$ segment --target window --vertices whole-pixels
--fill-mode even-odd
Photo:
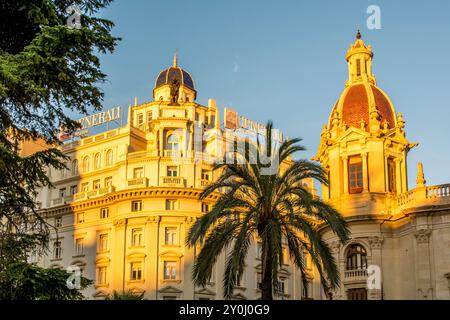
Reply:
[[[167,176],[170,177],[177,177],[178,175],[178,167],[176,166],[168,166],[167,169]]]
[[[141,280],[142,278],[142,263],[140,262],[132,262],[130,265],[131,274],[130,276],[130,280]]]
[[[177,228],[175,227],[166,227],[165,230],[165,244],[168,245],[173,245],[177,244]]]
[[[365,248],[358,244],[354,244],[349,246],[349,248],[347,252],[346,259],[346,268],[347,270],[351,270],[366,269],[367,267],[367,254]]]
[[[179,150],[179,137],[175,135],[172,134],[168,136],[167,141],[167,148],[168,150],[177,151]]]
[[[109,216],[109,208],[105,207],[107,208],[101,208],[100,211],[100,219],[107,219]]]
[[[165,261],[164,264],[164,279],[167,280],[175,280],[177,276],[177,263],[174,261]]]
[[[284,279],[279,279],[277,282],[277,288],[276,288],[279,293],[285,293],[285,283]]]
[[[88,191],[89,187],[89,183],[87,182],[83,183],[81,185],[81,191],[84,192]]]
[[[242,282],[242,278],[237,275],[236,274],[235,282],[235,286],[238,287],[243,287]]]
[[[361,76],[361,60],[359,59],[356,60],[357,76]]]
[[[98,169],[101,168],[101,154],[99,153],[97,153],[94,158],[94,169]]]
[[[195,113],[195,121],[200,121],[200,113],[196,112]]]
[[[112,187],[112,177],[106,177],[104,180],[104,186],[107,188]]]
[[[133,178],[142,178],[144,175],[143,167],[137,167],[139,168],[134,168],[133,171]]]
[[[354,289],[349,289],[347,292],[347,299],[350,300],[367,300],[367,292],[366,288],[358,288]]]
[[[63,168],[61,174],[63,178],[66,178],[67,177],[68,169],[67,168]]]
[[[102,266],[97,268],[97,284],[99,285],[103,285],[107,283],[107,268],[106,266]]]
[[[84,223],[85,220],[84,213],[78,213],[77,216],[77,223]]]
[[[56,217],[55,220],[55,227],[62,227],[62,217]]]
[[[94,180],[93,183],[93,190],[96,190],[101,188],[101,184],[100,179],[96,179],[98,180]]]
[[[140,200],[136,200],[138,201],[132,201],[131,204],[131,211],[133,212],[142,211],[142,201]]]
[[[201,177],[202,180],[210,180],[210,171],[208,170],[202,170]]]
[[[349,192],[352,193],[361,193],[363,189],[363,179],[362,164],[361,157],[359,156],[349,157]]]
[[[78,175],[78,160],[74,159],[76,160],[73,160],[72,165],[72,173],[74,176]]]
[[[137,116],[137,126],[141,126],[144,122],[144,120],[143,113],[139,113]]]
[[[113,163],[113,152],[112,150],[108,150],[106,154],[106,164],[107,166],[111,166]]]
[[[202,202],[202,213],[208,213],[209,211],[209,204]]]
[[[59,191],[59,196],[60,198],[64,198],[66,195],[66,188],[61,188]]]
[[[86,156],[85,158],[84,156],[83,163],[83,170],[84,172],[89,171],[90,167],[90,160],[88,156]]]
[[[396,192],[396,169],[394,159],[390,158],[389,158],[387,163],[388,167],[388,184],[389,192]]]
[[[166,210],[175,210],[176,208],[177,200],[171,199],[166,199]]]
[[[73,195],[77,193],[78,191],[78,186],[76,185],[74,185],[70,187],[70,195]]]
[[[132,244],[130,245],[135,246],[140,246],[142,245],[142,241],[143,235],[142,228],[135,228],[137,229],[132,229],[132,242],[131,240]]]
[[[83,238],[79,238],[75,240],[75,251],[76,255],[80,255],[84,254],[84,240]]]
[[[61,259],[62,255],[62,246],[61,241],[55,241],[53,247],[53,258],[56,259]]]
[[[99,237],[99,251],[102,252],[107,251],[108,249],[108,234],[100,234]]]
[[[151,121],[153,117],[152,116],[152,111],[151,110],[147,112],[147,122],[150,122]]]

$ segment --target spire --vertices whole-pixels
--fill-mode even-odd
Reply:
[[[375,76],[372,73],[372,62],[373,54],[371,46],[366,46],[363,40],[359,29],[358,29],[355,43],[350,45],[346,55],[346,59],[348,63],[348,79],[347,84],[350,85],[356,83],[360,83],[367,82],[372,84],[376,84]]]
[[[426,182],[424,175],[423,169],[423,165],[421,161],[419,161],[418,164],[417,176],[416,183],[418,187],[424,187]]]
[[[360,40],[361,38],[361,34],[359,29],[357,30],[356,39]]]
[[[173,67],[176,68],[178,67],[177,62],[177,51],[176,51],[173,58]]]

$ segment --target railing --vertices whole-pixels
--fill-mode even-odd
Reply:
[[[426,188],[426,197],[429,198],[433,198],[450,197],[450,184],[443,184],[445,185],[441,185],[431,186]]]
[[[177,150],[164,150],[164,157],[177,158],[181,158],[182,156],[182,152]]]
[[[161,185],[166,186],[176,186],[183,187],[184,185],[184,178],[180,177],[170,177],[166,176],[164,177],[160,177],[160,179]]]
[[[62,202],[63,198],[56,198],[52,200],[52,204],[54,205],[58,205],[63,203]]]
[[[144,177],[142,177],[138,178],[128,179],[128,186],[131,187],[147,187],[148,183],[148,179]]]
[[[399,195],[397,197],[397,206],[402,206],[414,201],[415,199],[415,190],[411,190],[407,192]]]
[[[87,198],[87,192],[81,192],[74,194],[74,201],[82,200]]]
[[[353,270],[346,270],[344,273],[345,280],[350,281],[363,281],[367,279],[367,269],[357,269]]]
[[[100,195],[110,193],[115,191],[115,187],[113,186],[109,186],[107,187],[106,187],[98,189],[98,194]]]
[[[211,181],[210,180],[202,179],[200,181],[200,185],[203,187],[205,187],[211,184]]]

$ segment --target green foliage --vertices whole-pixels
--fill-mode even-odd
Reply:
[[[194,223],[187,237],[187,243],[190,247],[201,243],[202,248],[195,262],[193,270],[193,278],[196,286],[206,286],[211,276],[212,268],[221,252],[228,247],[223,281],[224,295],[227,299],[232,297],[237,278],[242,278],[249,248],[255,238],[262,242],[262,300],[273,299],[273,291],[277,292],[278,272],[282,264],[282,241],[286,241],[291,261],[299,268],[305,285],[307,280],[304,251],[310,254],[313,262],[321,276],[323,286],[326,292],[339,286],[340,279],[336,262],[329,247],[323,240],[318,230],[319,225],[328,225],[343,243],[348,239],[349,229],[341,214],[332,207],[311,194],[307,187],[303,185],[302,180],[312,178],[324,184],[328,183],[324,170],[318,165],[307,160],[292,161],[291,155],[305,149],[299,145],[300,139],[285,140],[279,147],[273,146],[272,139],[267,139],[264,143],[257,141],[256,146],[246,143],[245,152],[235,150],[236,159],[241,159],[231,164],[227,163],[219,164],[214,169],[222,172],[218,180],[207,187],[200,196],[201,201],[221,189],[220,196],[211,211],[205,214]],[[265,174],[264,170],[277,161],[281,164],[273,174]],[[268,122],[266,137],[271,137],[272,122]],[[263,159],[262,155],[266,155],[270,161]]]
[[[143,300],[145,292],[140,293],[129,290],[123,292],[119,292],[115,290],[114,289],[112,296],[108,296],[105,300]]]

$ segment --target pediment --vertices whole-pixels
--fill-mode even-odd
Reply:
[[[175,287],[171,286],[167,286],[165,287],[160,289],[159,292],[162,293],[167,293],[178,294],[182,294],[180,293],[184,292]]]
[[[202,289],[197,290],[196,289],[195,294],[210,295],[212,296],[215,295],[217,294],[211,290],[210,290],[206,288],[202,288]]]

